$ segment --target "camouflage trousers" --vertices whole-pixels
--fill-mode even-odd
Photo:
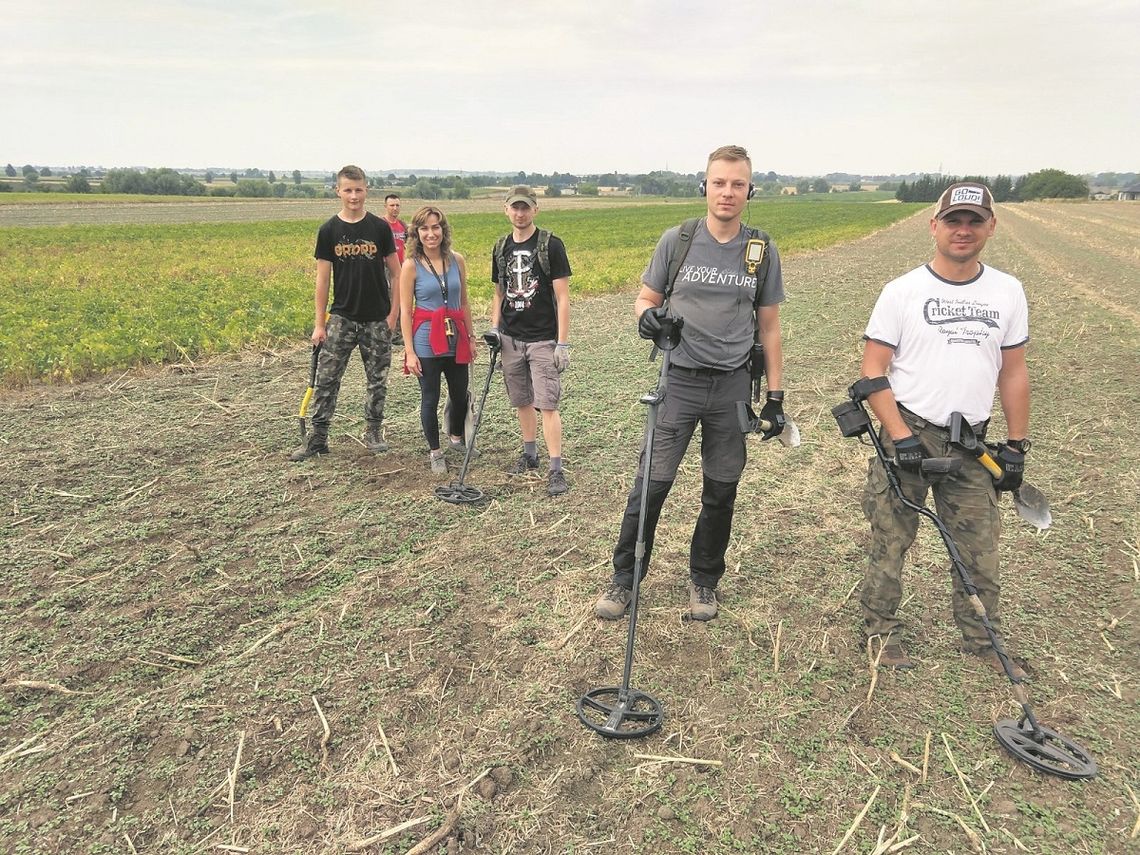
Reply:
[[[904,493],[913,503],[924,504],[928,490],[933,491],[937,513],[950,531],[995,630],[999,628],[999,553],[1000,517],[992,478],[974,457],[949,446],[948,430],[930,424],[906,411],[902,415],[931,457],[957,457],[963,461],[960,472],[931,485],[917,474],[897,470]],[[882,464],[877,457],[871,459],[862,504],[864,513],[871,525],[871,543],[860,597],[866,635],[891,635],[900,640],[905,626],[896,613],[902,598],[902,570],[905,553],[914,541],[921,520],[918,514],[903,506],[889,486]],[[953,616],[965,640],[964,648],[974,652],[991,647],[989,636],[971,606],[957,573],[949,564],[953,588],[952,601]],[[893,444],[885,434],[881,434],[888,456],[894,455]]]
[[[314,432],[327,434],[335,410],[341,382],[349,357],[359,347],[367,381],[364,402],[364,416],[370,427],[383,424],[388,377],[391,360],[391,334],[386,321],[358,322],[332,314],[327,321],[327,336],[320,353],[315,387],[311,403],[311,419]]]

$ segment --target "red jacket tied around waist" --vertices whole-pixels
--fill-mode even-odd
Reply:
[[[412,318],[413,334],[425,322],[430,324],[429,337],[429,344],[434,354],[442,356],[450,353],[450,343],[447,336],[445,319],[449,318],[453,321],[456,332],[456,350],[455,359],[458,364],[466,364],[471,362],[473,357],[469,333],[466,320],[461,309],[452,309],[445,306],[432,310],[416,307]],[[408,373],[405,365],[404,372]]]

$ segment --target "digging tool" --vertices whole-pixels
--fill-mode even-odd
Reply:
[[[758,417],[746,401],[738,401],[736,405],[739,425],[742,433],[761,433],[771,428],[771,423]],[[776,437],[784,447],[793,448],[798,447],[801,442],[800,432],[794,421],[785,415],[785,423],[784,430]]]
[[[641,397],[639,401],[647,406],[647,419],[640,502],[633,574],[633,585],[629,610],[629,622],[621,687],[595,688],[583,695],[577,703],[577,714],[585,726],[606,738],[629,739],[649,736],[661,728],[664,716],[662,705],[658,700],[630,686],[640,587],[645,558],[645,531],[651,468],[658,409],[665,398],[671,351],[679,344],[683,322],[681,318],[667,317],[662,320],[662,329],[654,341],[653,355],[659,350],[664,353],[657,387]]]
[[[950,443],[966,452],[973,454],[996,481],[1004,475],[1001,466],[993,459],[984,443],[978,439],[972,427],[963,417],[961,413],[953,412],[950,419]],[[1041,531],[1051,526],[1051,511],[1048,500],[1037,488],[1030,484],[1024,483],[1012,493],[1016,510],[1021,517]]]
[[[499,353],[499,346],[489,346],[490,360],[486,378],[480,398],[478,410],[475,415],[470,436],[466,438],[466,448],[458,479],[445,486],[441,485],[435,488],[435,495],[444,501],[454,504],[478,504],[485,501],[486,497],[483,491],[464,483],[468,468],[474,452],[475,442],[484,411],[487,397]]]
[[[303,444],[307,437],[306,418],[308,407],[314,391],[316,376],[321,345],[317,344],[312,346],[311,356],[310,377],[308,386],[301,403],[298,414],[300,435]]]
[[[857,438],[867,435],[884,469],[891,490],[904,506],[929,519],[937,528],[947,549],[952,564],[1013,688],[1012,693],[1023,711],[1019,720],[1007,719],[996,722],[993,728],[995,738],[1014,759],[1044,773],[1067,779],[1091,779],[1097,774],[1097,764],[1087,750],[1056,731],[1042,725],[1036,719],[1021,679],[1014,676],[1010,659],[999,636],[992,625],[969,572],[948,529],[935,512],[908,499],[903,491],[893,462],[886,455],[882,440],[874,429],[864,403],[871,390],[870,381],[863,379],[849,388],[847,400],[831,410],[844,437]]]

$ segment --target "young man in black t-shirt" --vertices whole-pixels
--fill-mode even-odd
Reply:
[[[290,459],[297,462],[328,452],[327,437],[345,367],[354,349],[360,350],[367,380],[364,410],[367,426],[362,440],[371,452],[387,451],[382,428],[387,381],[391,358],[391,328],[398,308],[392,299],[387,280],[399,281],[398,256],[391,229],[382,219],[364,209],[368,186],[364,172],[357,166],[346,166],[337,173],[337,193],[343,208],[319,228],[315,254],[317,261],[314,329],[310,341],[321,348],[312,402],[312,432],[304,443],[292,452]],[[330,284],[333,288],[333,303],[329,306]]]
[[[523,453],[507,473],[520,476],[537,470],[537,410],[542,412],[543,433],[550,459],[547,493],[554,496],[567,492],[568,487],[561,465],[562,422],[558,408],[561,394],[560,374],[569,366],[569,279],[571,271],[563,241],[536,228],[537,198],[529,186],[519,185],[512,188],[505,199],[505,211],[514,228],[504,241],[501,252],[492,252],[492,278],[497,292],[491,314],[491,328],[485,336],[490,344],[501,347],[504,379],[511,405],[516,408],[523,442]]]

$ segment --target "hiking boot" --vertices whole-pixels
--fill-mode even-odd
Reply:
[[[990,647],[975,651],[964,650],[963,652],[977,657],[994,672],[1003,677],[1007,676],[999,657],[994,648]],[[1013,679],[1019,681],[1027,681],[1029,674],[1007,653]]]
[[[383,425],[370,426],[369,425],[365,431],[362,438],[367,450],[374,453],[380,453],[388,451],[389,447],[385,439]]]
[[[442,450],[429,451],[429,461],[432,474],[439,475],[445,475],[448,471],[448,467]]]
[[[537,471],[538,467],[538,462],[537,457],[531,457],[523,453],[515,463],[506,470],[507,474],[514,476],[531,474]]]
[[[595,615],[599,618],[607,620],[617,620],[623,617],[627,611],[632,598],[632,590],[615,582],[597,601],[595,605]]]
[[[549,474],[547,492],[550,497],[561,495],[569,491],[569,487],[563,472],[560,470],[552,470]]]
[[[691,584],[690,591],[690,616],[692,620],[708,621],[716,617],[718,612],[717,599],[713,588],[699,585]]]
[[[289,459],[294,462],[300,462],[317,455],[329,454],[329,449],[327,443],[327,435],[323,434],[313,433],[306,438],[306,441],[291,452]]]
[[[915,665],[906,652],[901,643],[893,642],[884,646],[878,660],[879,667],[894,670],[905,671],[914,669]]]

